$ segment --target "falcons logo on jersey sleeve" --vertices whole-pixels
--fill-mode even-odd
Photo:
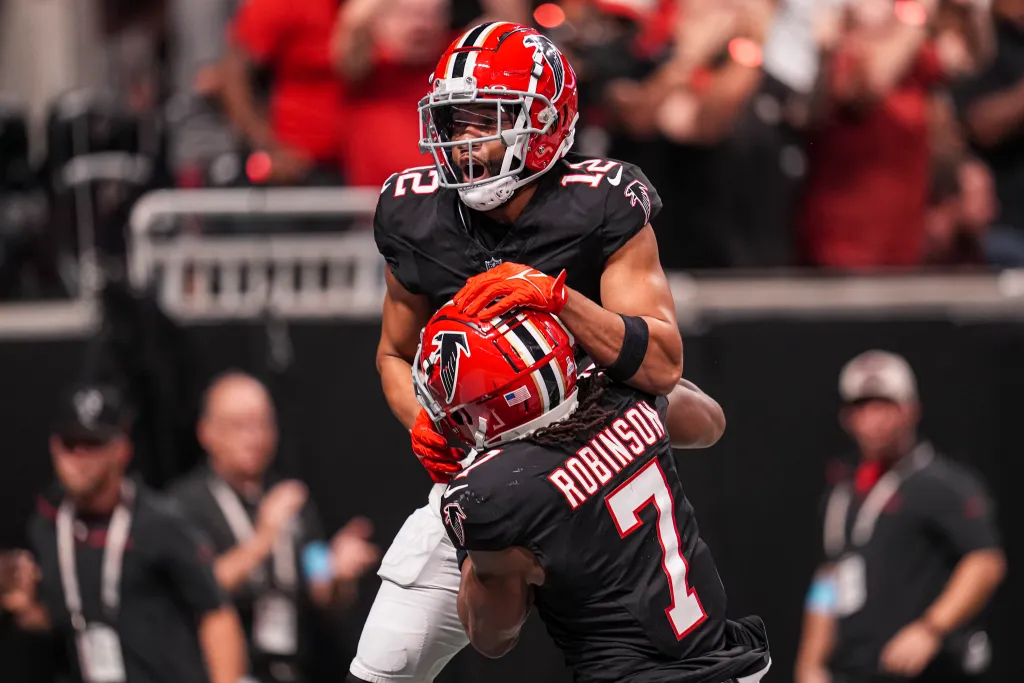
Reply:
[[[636,206],[639,202],[645,214],[645,222],[650,222],[651,204],[648,189],[643,183],[638,180],[634,180],[627,185],[624,191],[624,195],[629,198],[631,206]]]
[[[461,547],[465,545],[465,533],[463,525],[466,516],[459,503],[450,503],[444,507],[443,512],[444,521],[453,531]]]

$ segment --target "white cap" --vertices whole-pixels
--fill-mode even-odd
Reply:
[[[851,402],[872,398],[886,399],[898,403],[916,402],[917,396],[917,388],[914,374],[908,362],[901,356],[887,351],[871,350],[857,356],[846,364],[840,374],[839,391],[843,402]]]

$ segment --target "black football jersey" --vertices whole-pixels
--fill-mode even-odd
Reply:
[[[653,219],[661,209],[661,201],[653,186],[636,166],[623,162],[569,154],[538,180],[538,188],[516,223],[501,227],[481,213],[468,209],[461,201],[456,190],[439,188],[436,171],[433,166],[410,169],[393,175],[383,186],[374,217],[374,234],[377,246],[397,280],[411,293],[427,296],[435,311],[452,298],[470,278],[502,262],[521,263],[553,276],[566,269],[567,285],[600,303],[600,278],[608,258]]]
[[[531,551],[543,565],[547,579],[534,593],[538,612],[579,683],[719,683],[760,673],[770,662],[762,621],[754,616],[735,622],[726,620],[726,595],[710,552],[700,537],[693,511],[682,489],[665,426],[666,398],[655,398],[621,384],[609,383],[599,401],[607,416],[598,426],[557,449],[524,439],[481,454],[451,482],[441,501],[442,520],[454,545],[470,552],[522,547]]]

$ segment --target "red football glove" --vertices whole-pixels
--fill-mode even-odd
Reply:
[[[486,319],[496,317],[514,308],[528,308],[558,314],[564,308],[567,298],[567,290],[564,283],[566,275],[565,269],[555,279],[528,266],[512,263],[504,263],[468,280],[466,284],[455,296],[454,302],[461,312],[467,315]]]
[[[435,483],[448,483],[454,475],[461,471],[460,461],[466,456],[461,449],[449,447],[444,436],[438,432],[436,427],[425,410],[421,410],[411,431],[412,449]]]

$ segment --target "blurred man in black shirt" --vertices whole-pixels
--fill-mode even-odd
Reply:
[[[796,683],[886,683],[903,680],[949,683],[971,681],[987,668],[990,652],[987,637],[975,620],[1005,575],[1005,559],[997,538],[992,505],[981,483],[964,468],[937,454],[915,432],[919,415],[915,378],[906,360],[894,354],[872,350],[853,359],[841,372],[842,424],[859,446],[860,462],[855,472],[838,483],[828,495],[824,521],[825,558],[809,597],[796,673]]]
[[[293,480],[284,481],[268,473],[276,448],[276,421],[269,394],[256,379],[240,373],[228,373],[215,380],[208,389],[198,430],[200,440],[210,460],[173,489],[185,515],[212,540],[217,557],[213,567],[221,588],[233,597],[249,639],[252,674],[261,681],[285,683],[302,679],[306,606],[327,607],[345,605],[355,597],[358,579],[377,561],[378,549],[367,541],[372,528],[366,519],[353,519],[327,545],[320,520],[303,484]]]
[[[169,502],[124,474],[131,456],[127,412],[116,389],[101,385],[82,385],[70,391],[61,403],[61,416],[50,443],[54,469],[62,487],[41,498],[29,530],[35,558],[24,552],[8,560],[13,566],[1,588],[4,605],[11,610],[22,628],[38,631],[51,630],[67,644],[72,680],[95,683],[236,683],[245,672],[244,642],[236,613],[224,600],[212,574],[212,550],[203,544]]]

